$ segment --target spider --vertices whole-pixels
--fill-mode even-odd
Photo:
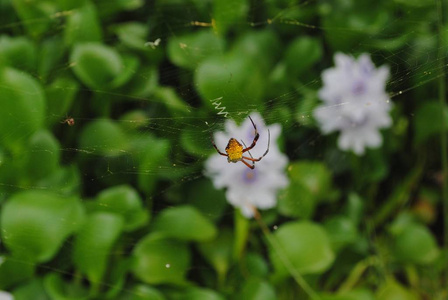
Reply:
[[[228,162],[236,163],[240,161],[244,164],[251,169],[255,169],[255,163],[261,160],[265,156],[266,156],[269,151],[270,139],[270,133],[268,128],[268,146],[266,151],[261,157],[257,158],[253,158],[250,152],[249,153],[250,157],[244,156],[243,153],[247,152],[254,148],[259,138],[259,134],[257,130],[256,126],[251,117],[249,115],[249,118],[255,130],[255,136],[251,145],[247,148],[243,141],[244,146],[240,143],[234,138],[230,138],[225,150],[227,154],[221,152],[217,147],[215,143],[212,138],[212,142],[214,147],[220,155],[227,157]],[[251,165],[245,160],[251,161],[252,163]]]
[[[75,125],[75,121],[72,117],[68,117],[64,120],[60,122],[63,123],[61,124],[66,123],[70,126],[71,126]]]

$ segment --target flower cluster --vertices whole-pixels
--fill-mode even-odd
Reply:
[[[338,53],[335,56],[335,67],[325,70],[322,75],[323,86],[319,93],[319,97],[325,103],[315,109],[314,116],[320,125],[322,133],[326,134],[336,131],[340,131],[338,142],[339,147],[343,150],[352,150],[358,155],[364,154],[365,147],[378,148],[382,143],[382,138],[379,129],[389,127],[392,122],[389,113],[391,109],[391,104],[385,89],[386,81],[389,75],[389,69],[385,66],[376,69],[368,54],[361,55],[357,60],[350,56]]]
[[[259,133],[260,137],[256,145],[250,152],[254,158],[260,157],[266,150],[268,146],[268,128],[270,132],[270,146],[269,153],[260,161],[255,163],[255,169],[250,169],[241,162],[233,163],[228,163],[226,158],[218,154],[213,155],[205,162],[205,174],[212,179],[214,185],[216,189],[227,188],[226,197],[230,204],[241,209],[242,214],[248,218],[254,216],[254,208],[267,209],[274,207],[277,201],[276,196],[278,190],[287,186],[288,182],[285,172],[285,168],[288,162],[287,156],[280,152],[276,141],[281,132],[281,126],[277,124],[266,126],[261,116],[257,113],[252,113],[251,117],[256,125]],[[255,135],[255,131],[253,126],[248,117],[239,128],[232,119],[225,122],[225,132],[215,132],[214,139],[217,146],[223,152],[230,138],[235,138],[240,141],[244,141],[244,145],[250,145]]]

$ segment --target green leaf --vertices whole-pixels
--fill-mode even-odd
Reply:
[[[331,248],[329,239],[325,231],[322,226],[309,222],[293,222],[287,223],[279,227],[273,236],[277,239],[281,249],[270,248],[270,255],[276,271],[279,276],[286,276],[288,272],[279,256],[280,255],[285,256],[296,270],[301,274],[320,274],[327,270],[333,262],[334,258],[334,254]],[[282,251],[279,253],[276,251]]]
[[[13,4],[16,11],[21,20],[23,25],[29,33],[32,36],[36,38],[47,32],[49,28],[54,21],[54,15],[58,9],[54,1],[46,0],[35,1],[21,0],[12,0],[12,4]],[[33,20],[32,22],[29,20]]]
[[[365,289],[356,289],[347,292],[341,293],[336,294],[338,295],[330,295],[324,294],[326,295],[321,295],[320,299],[323,300],[374,300],[376,299],[373,294],[369,290]]]
[[[12,38],[3,34],[0,38],[0,66],[4,65],[24,70],[35,70],[36,66],[36,48],[34,44],[28,38],[24,37],[16,37]]]
[[[156,289],[153,287],[147,285],[141,284],[134,286],[130,291],[126,291],[123,293],[123,297],[117,299],[122,300],[120,299],[127,300],[164,300],[166,299],[161,292]]]
[[[46,292],[43,284],[42,280],[38,279],[34,279],[34,280],[27,282],[27,283],[16,288],[13,291],[14,300],[26,300],[30,299],[37,300],[52,300]]]
[[[127,138],[121,127],[112,120],[104,119],[93,121],[86,125],[81,133],[79,145],[80,145],[81,149],[95,153],[110,156],[115,156],[121,154],[123,149],[126,149],[127,145],[128,145]]]
[[[262,72],[260,64],[248,59],[240,54],[235,54],[222,57],[211,57],[200,64],[195,74],[195,83],[205,105],[206,105],[216,113],[220,113],[217,103],[220,103],[219,107],[224,107],[224,112],[228,112],[231,116],[236,112],[250,110],[256,107],[260,107],[267,83],[267,78]],[[214,105],[212,101],[220,98],[218,102]]]
[[[126,23],[118,24],[114,27],[114,31],[122,43],[128,47],[132,49],[141,50],[145,51],[149,49],[145,45],[149,31],[148,26],[142,23],[134,22],[130,22]]]
[[[324,226],[328,234],[333,250],[337,251],[345,246],[354,242],[357,240],[359,234],[357,229],[355,225],[348,217],[340,216],[335,216],[325,221]]]
[[[55,192],[61,195],[67,196],[76,195],[80,195],[81,179],[79,168],[73,165],[63,168],[59,168],[54,172],[48,176],[35,183],[35,187]]]
[[[52,123],[61,122],[68,116],[69,118],[68,113],[71,106],[79,89],[79,85],[77,81],[66,77],[57,77],[51,84],[46,86],[46,90],[45,91],[47,99],[47,117],[48,115],[47,123],[52,124]]]
[[[193,70],[198,67],[199,63],[211,56],[222,54],[224,49],[224,40],[212,31],[213,30],[200,30],[196,32],[183,35],[184,36],[175,36],[170,39],[168,43],[168,47],[167,51],[169,60],[176,65],[184,68]]]
[[[15,194],[9,199],[3,207],[1,215],[2,239],[8,249],[12,252],[13,256],[31,262],[45,262],[51,259],[59,249],[66,238],[79,228],[83,220],[84,212],[79,199],[73,197],[69,198],[60,196],[49,192],[39,191],[28,191]]]
[[[405,227],[394,239],[394,250],[396,258],[401,261],[408,263],[413,263],[425,265],[434,262],[438,257],[440,252],[434,237],[428,229],[422,225],[418,224],[413,224]]]
[[[38,82],[28,74],[11,68],[0,68],[0,101],[2,108],[0,111],[0,142],[4,145],[10,145],[28,137],[40,128],[43,124],[44,119],[45,101],[43,90]]]
[[[115,49],[98,43],[86,43],[82,44],[77,44],[72,51],[70,58],[71,63],[73,66],[73,71],[82,82],[89,87],[95,89],[103,89],[111,86],[113,82],[125,68],[122,58],[116,51]]]
[[[288,172],[291,182],[287,189],[279,196],[278,210],[282,214],[288,216],[293,216],[306,218],[310,218],[313,216],[316,205],[323,200],[333,199],[336,195],[335,191],[333,191],[331,174],[328,168],[323,163],[315,161],[301,161],[292,163],[288,169]]]
[[[194,300],[198,299],[203,300],[224,300],[225,298],[221,295],[216,292],[216,291],[209,289],[195,287],[191,287],[181,293],[183,294],[178,298],[175,299],[180,300]]]
[[[67,282],[62,278],[61,274],[55,273],[51,273],[45,276],[43,283],[46,291],[52,300],[79,300],[90,299],[88,296],[88,292],[84,289],[82,285],[75,284]]]
[[[27,175],[35,180],[43,178],[56,171],[57,167],[59,166],[60,154],[60,145],[57,139],[47,130],[40,130],[33,135],[28,142],[25,162]]]
[[[182,284],[185,280],[184,278],[190,264],[190,253],[186,243],[168,238],[160,234],[151,234],[141,239],[134,249],[133,254],[135,261],[132,270],[134,275],[143,282],[150,284],[161,284],[165,283]]]
[[[191,109],[184,100],[179,97],[173,88],[163,87],[159,87],[154,90],[154,97],[160,102],[164,104],[173,116],[184,116],[191,113]]]
[[[111,83],[111,87],[115,88],[121,86],[127,82],[134,76],[136,68],[137,70],[138,68],[140,63],[139,59],[135,56],[129,55],[123,55],[122,60],[123,63],[121,72],[120,73]]]
[[[64,33],[64,40],[66,45],[70,46],[75,45],[79,43],[90,42],[100,42],[102,38],[102,33],[99,19],[97,13],[96,8],[90,1],[86,1],[84,5],[75,9],[71,10],[66,22]]]
[[[62,62],[61,60],[65,53],[64,45],[61,38],[57,35],[46,39],[39,44],[38,59],[38,64],[37,66],[39,75],[43,80],[47,79],[51,72],[57,69],[57,64]]]
[[[277,299],[276,295],[275,290],[271,284],[266,281],[253,277],[248,280],[246,280],[243,287],[238,299],[245,300],[273,300]]]
[[[4,290],[24,281],[32,278],[35,272],[35,264],[30,263],[22,260],[6,256],[0,256],[0,289]]]
[[[111,187],[102,191],[97,197],[96,201],[92,202],[90,207],[97,211],[111,212],[122,216],[124,220],[124,227],[125,231],[132,231],[143,226],[148,223],[149,215],[142,205],[142,200],[136,190],[127,185],[122,185],[120,186]]]
[[[124,227],[124,221],[121,216],[113,213],[99,212],[89,216],[77,235],[75,239],[74,246],[73,260],[75,265],[81,272],[87,276],[92,285],[99,286],[107,269],[107,264],[110,259],[112,247],[119,237]]]
[[[388,279],[385,284],[381,287],[380,288],[377,293],[375,299],[380,300],[416,300],[420,298],[413,292],[409,290],[408,290],[393,279]]]
[[[247,0],[214,0],[213,3],[213,17],[215,22],[215,26],[214,28],[219,34],[223,35],[227,32],[230,27],[237,27],[236,25],[240,24],[245,24],[247,21],[247,14],[249,10],[249,4]]]
[[[416,112],[414,126],[415,137],[414,142],[415,145],[420,145],[443,130],[443,122],[448,128],[448,111],[447,106],[441,107],[440,103],[433,101],[428,101],[419,107]]]
[[[187,202],[195,207],[212,220],[216,220],[220,218],[223,214],[228,206],[224,190],[219,190],[215,188],[210,180],[204,179],[205,180],[200,180],[190,183],[188,188],[187,195]],[[214,201],[210,201],[211,198]]]
[[[181,240],[206,241],[214,238],[217,233],[216,227],[195,208],[191,206],[180,206],[176,207],[168,208],[163,211],[154,219],[153,230],[157,232],[161,232],[167,236]]]
[[[218,275],[220,282],[223,283],[230,265],[232,256],[233,246],[233,236],[231,230],[224,229],[220,231],[218,236],[214,239],[206,242],[202,242],[198,244],[198,248],[202,255],[207,261],[207,262],[213,266]]]
[[[323,51],[321,43],[318,39],[304,36],[301,36],[292,41],[288,47],[285,54],[285,59],[286,65],[290,74],[294,77],[296,77],[305,72],[313,65],[318,62],[322,59]]]
[[[171,149],[169,141],[160,139],[150,136],[143,137],[145,138],[140,137],[133,141],[133,151],[140,154],[139,161],[138,186],[141,190],[148,194],[152,192],[159,177],[160,167],[168,164],[168,155]]]

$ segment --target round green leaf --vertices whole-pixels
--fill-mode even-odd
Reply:
[[[226,31],[231,27],[235,27],[238,25],[246,24],[245,23],[247,19],[247,15],[250,6],[247,0],[214,0],[213,3],[213,16],[215,23],[215,30],[221,35],[225,35]]]
[[[336,195],[332,188],[332,180],[330,171],[323,163],[315,161],[301,161],[292,163],[288,169],[288,173],[291,181],[291,183],[281,196],[280,194],[278,208],[280,213],[287,216],[294,216],[298,217],[309,218],[313,216],[316,205],[322,200],[331,199]]]
[[[72,282],[67,282],[62,278],[61,274],[55,273],[50,273],[44,278],[43,283],[46,291],[52,300],[80,300],[89,299],[87,290],[84,289],[82,285],[76,284],[70,283]]]
[[[180,284],[185,281],[184,277],[189,267],[190,261],[190,253],[187,245],[183,242],[171,239],[159,234],[150,234],[143,238],[137,245],[134,250],[133,255],[135,260],[132,269],[134,275],[145,283],[151,284],[176,283]]]
[[[345,246],[351,243],[355,242],[358,237],[358,232],[356,227],[352,221],[348,217],[340,216],[335,216],[325,222],[324,226],[327,232],[332,245],[332,248],[336,251]]]
[[[69,46],[85,42],[97,42],[101,41],[102,37],[101,27],[100,24],[95,6],[88,1],[81,7],[71,10],[71,13],[67,16],[67,21],[64,28],[64,37],[66,45],[70,45]]]
[[[323,50],[320,41],[314,38],[302,36],[291,42],[286,51],[285,58],[286,64],[288,68],[289,73],[293,76],[297,76],[304,72],[321,59],[323,54]]]
[[[125,185],[112,187],[102,191],[97,197],[96,201],[92,203],[91,207],[97,211],[102,211],[114,213],[122,216],[125,222],[123,227],[127,231],[132,231],[146,224],[149,219],[149,215],[147,211],[143,209],[142,200],[138,193],[132,187]]]
[[[36,50],[35,46],[28,38],[24,37],[16,37],[12,38],[4,35],[0,37],[0,65],[7,65],[15,68],[27,70],[34,70],[36,66]]]
[[[433,101],[426,102],[417,109],[415,116],[414,129],[415,135],[414,144],[418,145],[441,132],[443,129],[443,124],[448,125],[448,108],[444,105],[443,110],[439,102]]]
[[[10,258],[6,256],[0,256],[0,290],[2,290],[32,278],[34,274],[35,270],[35,264],[31,264],[25,261],[19,260],[14,258]]]
[[[380,300],[416,300],[420,298],[413,292],[405,288],[393,279],[390,279],[386,281],[386,282],[378,291],[375,299]]]
[[[202,97],[203,102],[217,113],[222,111],[218,107],[224,107],[223,112],[228,112],[232,117],[232,113],[244,110],[250,110],[261,105],[261,100],[264,94],[267,80],[261,69],[260,64],[247,59],[239,54],[234,54],[223,57],[212,57],[206,60],[199,66],[195,75],[195,80],[198,89]],[[219,98],[219,102],[211,103]]]
[[[273,300],[277,299],[276,295],[275,290],[272,285],[267,282],[257,278],[251,278],[246,281],[238,298],[242,300]]]
[[[58,9],[54,1],[42,0],[38,1],[18,0],[12,0],[14,7],[24,26],[31,36],[38,37],[47,32],[52,22],[54,22],[54,15]],[[30,20],[38,20],[38,22],[36,21],[31,22]]]
[[[111,120],[103,119],[90,122],[83,130],[80,139],[80,147],[85,150],[100,154],[112,156],[121,154],[121,151],[127,147],[127,139],[121,127]]]
[[[73,66],[73,71],[84,84],[91,88],[98,89],[102,89],[108,87],[110,87],[115,78],[124,70],[124,64],[119,54],[112,48],[102,44],[92,43],[86,43],[84,44],[77,44],[71,53],[70,60]]]
[[[163,294],[153,287],[147,285],[141,284],[139,284],[132,289],[131,292],[127,291],[123,292],[123,297],[117,299],[130,300],[163,300],[167,299],[163,296]]]
[[[230,230],[222,230],[217,238],[210,241],[204,242],[198,244],[198,248],[204,258],[213,266],[217,273],[219,277],[223,280],[229,268],[231,261],[233,246],[233,236]]]
[[[72,79],[65,77],[57,77],[51,84],[46,86],[45,92],[47,97],[47,123],[54,123],[61,122],[68,117],[68,112],[72,104],[79,89],[79,83]]]
[[[13,292],[14,300],[26,300],[30,299],[37,300],[50,300],[49,296],[45,290],[42,280],[36,278],[30,281],[29,281],[25,284],[19,286],[13,290]]]
[[[175,36],[170,39],[168,45],[168,56],[171,61],[178,66],[189,69],[195,69],[199,63],[210,56],[222,54],[224,49],[224,41],[221,37],[217,35],[211,30],[199,30],[199,31],[181,36]]]
[[[12,252],[13,256],[28,260],[34,262],[45,262],[51,259],[59,249],[66,238],[78,229],[83,220],[83,208],[79,200],[73,197],[69,198],[60,196],[49,192],[39,191],[27,191],[16,194],[8,199],[2,210],[1,215],[2,238],[7,248]]]
[[[394,240],[395,246],[394,248],[396,257],[400,260],[406,262],[421,264],[428,264],[434,261],[438,256],[440,252],[434,237],[427,228],[419,224],[412,224],[403,229],[403,231],[396,236]]]
[[[124,225],[124,221],[121,216],[113,213],[99,212],[89,216],[85,223],[76,236],[74,246],[73,260],[75,265],[80,271],[86,275],[93,285],[99,285],[107,268],[107,264],[110,258],[110,252],[114,244],[120,235]]]
[[[155,231],[162,232],[167,236],[183,240],[206,241],[215,237],[217,233],[217,230],[213,223],[206,218],[195,208],[191,206],[179,206],[177,207],[167,208],[156,217],[153,227]]]
[[[28,142],[26,161],[26,170],[28,176],[34,179],[41,179],[55,171],[59,165],[60,155],[60,145],[57,139],[49,132],[45,130],[42,130],[35,133]]]
[[[280,255],[284,256],[299,273],[304,274],[319,274],[327,270],[333,262],[334,258],[334,254],[331,248],[329,239],[324,229],[319,225],[308,222],[292,222],[282,225],[274,234],[281,248],[278,250],[271,247],[270,254],[277,273],[281,276],[287,274],[288,272],[279,256]]]
[[[189,288],[185,291],[182,292],[182,296],[179,297],[178,300],[193,300],[197,299],[204,300],[224,300],[225,298],[221,295],[214,291],[215,290],[201,288],[193,287],[194,288]]]
[[[39,83],[29,75],[23,72],[10,68],[0,68],[0,102],[2,106],[0,113],[0,142],[5,145],[13,143],[26,138],[42,126],[44,117],[45,101],[43,91]]]

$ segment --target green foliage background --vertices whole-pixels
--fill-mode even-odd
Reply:
[[[443,22],[445,3],[420,0],[369,1],[341,0],[327,1],[163,0],[2,0],[0,10],[0,289],[11,292],[16,299],[327,299],[446,299],[448,291],[442,275],[447,266],[443,240],[442,186],[447,177],[440,155],[448,122],[447,106],[436,99],[444,96],[448,28]],[[209,100],[220,98],[230,117],[240,122],[251,111],[259,111],[268,123],[280,123],[283,128],[281,147],[291,160],[287,170],[291,185],[279,194],[277,207],[261,214],[270,231],[253,220],[246,220],[226,203],[224,191],[217,191],[202,173],[203,161],[214,152],[209,135],[220,128],[224,120]],[[376,65],[388,64],[392,70],[388,87],[394,106],[392,127],[383,132],[384,145],[360,158],[336,149],[336,135],[321,136],[310,114],[317,103],[321,71],[333,65],[332,57],[337,51],[349,54],[371,53]],[[63,121],[72,116],[76,124],[72,126]]]

